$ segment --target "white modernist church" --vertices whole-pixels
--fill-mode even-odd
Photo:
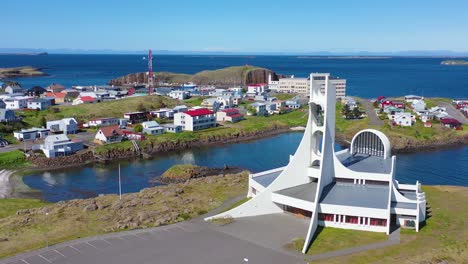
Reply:
[[[320,84],[315,83],[314,73],[310,75],[310,87],[309,118],[303,138],[295,154],[291,156],[287,166],[250,175],[248,196],[253,199],[233,209],[207,219],[231,216],[235,218],[290,212],[310,218],[310,226],[304,232],[306,239],[302,252],[306,252],[311,243],[318,225],[330,227],[390,233],[392,227],[401,226],[419,230],[420,223],[426,220],[426,199],[419,182],[414,185],[402,184],[395,180],[396,157],[391,155],[391,145],[387,137],[379,131],[368,129],[358,132],[352,140],[350,148],[336,152],[334,151],[336,102],[335,95],[335,87],[329,81],[328,74],[325,74],[325,93],[320,92]]]

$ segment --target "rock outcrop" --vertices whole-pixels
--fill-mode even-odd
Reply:
[[[278,78],[287,77],[284,75],[278,74],[268,69],[250,66],[235,66],[216,70],[208,70],[197,73],[193,75],[164,72],[155,73],[156,80],[160,82],[167,83],[184,84],[182,83],[192,82],[198,85],[217,85],[221,86],[226,85],[246,85],[254,83],[267,83],[269,74],[271,74],[273,80],[277,80]],[[146,72],[141,72],[127,75],[110,81],[109,84],[114,85],[122,85],[138,83],[148,83],[148,77]]]

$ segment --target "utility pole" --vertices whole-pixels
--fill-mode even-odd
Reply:
[[[45,213],[46,219],[46,229],[45,233],[46,239],[46,247],[49,247],[49,243],[48,232],[49,227],[48,226],[49,222],[48,224],[48,217],[49,213],[47,212]]]
[[[121,181],[121,176],[120,163],[119,163],[118,167],[118,171],[119,177],[118,175],[119,179],[119,200],[123,199],[122,198],[122,194]]]

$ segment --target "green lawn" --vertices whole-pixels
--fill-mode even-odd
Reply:
[[[24,167],[27,163],[26,164],[26,159],[23,153],[24,152],[22,152],[18,150],[8,152],[0,153],[0,168],[3,169],[11,169],[20,168]]]
[[[184,100],[185,103],[191,106],[200,106],[203,101],[204,98],[200,96],[194,96],[189,99]]]
[[[246,197],[242,199],[233,204],[222,211],[219,213],[222,213],[230,210],[239,206],[243,204],[251,199],[251,197]]]
[[[385,233],[381,233],[361,231],[341,229],[328,227],[326,228],[319,226],[316,233],[316,237],[306,254],[311,255],[323,253],[370,244],[387,240],[388,238]],[[296,250],[301,251],[304,244],[304,238],[297,238],[292,241],[292,244]]]
[[[18,210],[24,209],[28,209],[40,207],[47,205],[47,203],[37,199],[26,199],[10,198],[8,199],[0,199],[0,219],[11,215],[15,215]]]

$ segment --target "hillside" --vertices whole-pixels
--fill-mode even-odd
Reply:
[[[155,77],[158,82],[165,83],[184,84],[182,83],[192,82],[201,85],[245,85],[253,83],[264,83],[268,82],[268,76],[271,72],[273,80],[284,75],[279,75],[268,69],[247,65],[245,66],[235,66],[214,70],[207,70],[199,72],[193,75],[167,72],[159,72],[155,73]],[[133,73],[110,81],[109,84],[114,85],[121,85],[133,83],[148,83],[148,78],[146,72],[139,73]]]

